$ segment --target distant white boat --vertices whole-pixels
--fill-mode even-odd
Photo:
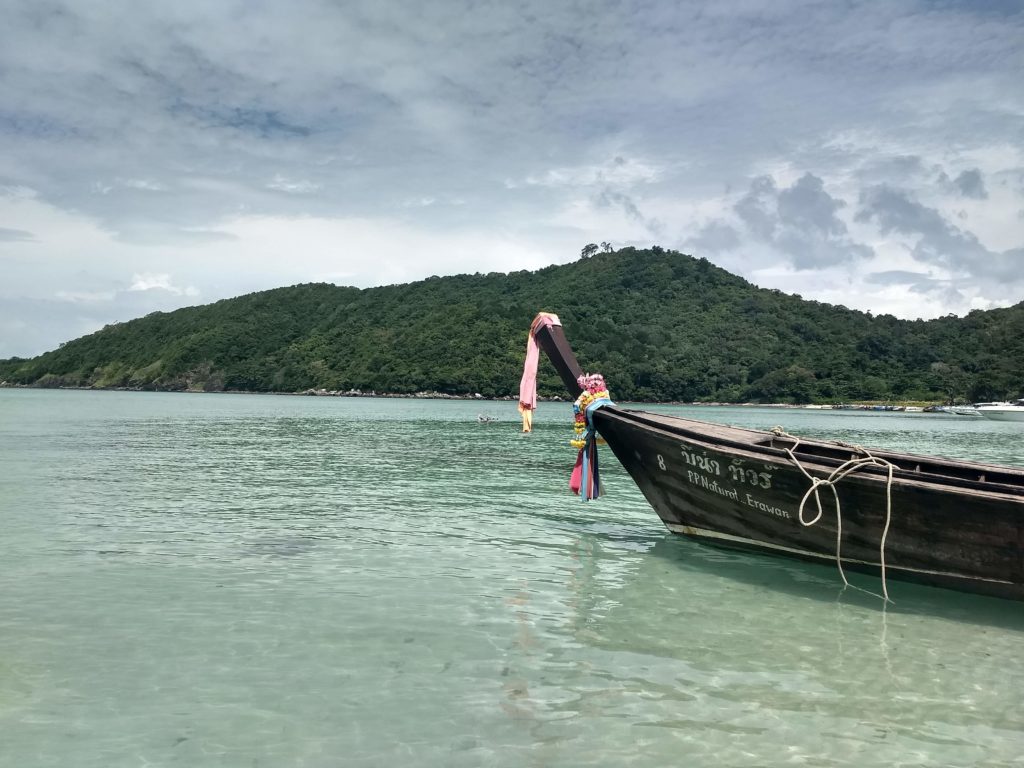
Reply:
[[[983,403],[976,406],[977,412],[982,416],[988,419],[998,421],[1005,421],[1024,422],[1024,399],[1019,399],[1013,402],[999,403]]]
[[[999,401],[997,402],[980,402],[971,404],[967,404],[946,406],[941,406],[935,410],[951,414],[967,416],[982,416],[981,409],[985,408],[987,409],[1000,408],[1015,405],[1007,401]]]
[[[981,416],[976,405],[962,405],[960,406],[948,406],[945,410],[950,413],[957,415],[974,416]],[[993,405],[993,403],[987,403],[983,405]]]

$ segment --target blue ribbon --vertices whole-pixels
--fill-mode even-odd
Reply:
[[[597,448],[596,444],[597,432],[592,422],[593,413],[598,409],[605,406],[615,406],[609,398],[601,398],[595,400],[585,408],[584,415],[587,428],[584,437],[584,446],[582,450],[582,468],[580,492],[581,498],[584,502],[600,496],[600,484]],[[593,479],[593,495],[590,494],[590,479],[589,475],[591,454],[593,457],[594,468]]]

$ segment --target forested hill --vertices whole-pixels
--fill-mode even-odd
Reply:
[[[310,388],[406,393],[430,390],[455,394],[511,395],[517,392],[528,327],[537,310],[556,311],[584,369],[605,373],[615,399],[655,401],[795,402],[903,399],[914,400],[987,400],[1024,395],[1024,305],[928,321],[906,321],[848,310],[757,287],[703,260],[654,247],[650,250],[623,249],[532,272],[430,278],[421,282],[361,290],[322,284],[308,284],[262,292],[113,325],[30,360],[0,360],[0,381],[34,385],[297,392]],[[546,360],[539,380],[542,394],[565,394]]]

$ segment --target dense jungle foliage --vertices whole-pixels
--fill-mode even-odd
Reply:
[[[38,386],[126,387],[165,390],[301,391],[310,388],[406,393],[426,391],[494,397],[517,393],[528,327],[537,310],[557,312],[584,368],[606,374],[613,397],[623,401],[826,402],[867,400],[976,401],[1024,396],[1024,305],[926,321],[906,321],[854,311],[756,287],[704,260],[656,248],[595,253],[595,247],[576,263],[508,274],[464,275],[362,290],[323,284],[307,284],[261,292],[112,325],[31,360],[0,360],[0,381]],[[542,360],[540,394],[563,395],[564,390],[549,364]]]

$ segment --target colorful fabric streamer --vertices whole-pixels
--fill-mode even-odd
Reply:
[[[536,381],[540,350],[535,338],[535,333],[541,328],[561,324],[556,314],[542,312],[537,315],[532,324],[528,337],[526,359],[524,365],[524,371],[521,379],[518,409],[523,421],[523,433],[529,433],[532,429],[533,413],[537,406]]]
[[[592,420],[593,413],[601,407],[614,404],[611,400],[603,377],[599,374],[585,374],[576,379],[583,391],[574,404],[574,426],[575,436],[571,443],[579,452],[570,480],[570,488],[585,501],[600,497],[601,491],[597,446],[599,439]]]

